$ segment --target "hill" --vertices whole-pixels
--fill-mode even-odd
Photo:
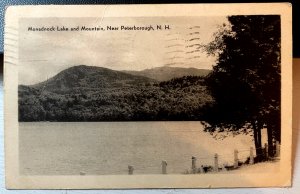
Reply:
[[[122,71],[133,75],[143,76],[146,77],[159,81],[165,81],[173,79],[171,78],[176,78],[186,76],[204,76],[208,75],[211,71],[212,70],[204,69],[191,68],[171,67],[164,66],[162,67],[158,67],[150,69],[146,69],[141,71]]]
[[[106,68],[84,66],[82,65],[69,68],[61,72],[46,81],[30,86],[19,85],[19,121],[60,121],[64,122],[69,121],[149,121],[176,120],[201,120],[202,114],[202,110],[206,104],[211,103],[212,99],[206,88],[204,78],[199,76],[185,76],[165,81],[159,82],[153,79],[137,75],[133,75],[123,72],[111,70]]]
[[[75,66],[62,71],[55,76],[43,82],[31,86],[32,88],[49,91],[57,93],[63,93],[71,91],[80,89],[81,90],[98,89],[108,88],[134,86],[138,86],[155,82],[155,80],[137,75],[132,75],[124,72],[116,71],[107,68],[91,66],[79,65],[80,66]]]

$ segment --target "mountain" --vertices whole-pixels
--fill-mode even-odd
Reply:
[[[43,82],[31,86],[19,85],[18,94],[19,121],[60,121],[65,122],[70,121],[74,122],[89,121],[142,121],[195,120],[199,121],[203,116],[202,112],[207,104],[211,103],[213,100],[210,94],[206,88],[204,77],[187,75],[177,78],[175,76],[181,76],[183,72],[188,72],[181,68],[162,68],[163,70],[158,73],[157,79],[167,79],[173,78],[169,80],[160,82],[151,78],[108,69],[100,67],[79,65],[72,67],[62,71],[55,76]],[[145,72],[152,72],[153,77],[155,71],[145,70]],[[172,74],[167,78],[167,72]]]
[[[91,66],[79,65],[80,66],[75,66],[64,70],[59,73],[55,76],[43,82],[30,86],[31,87],[36,89],[49,91],[58,93],[78,89],[91,89],[112,88],[117,87],[119,88],[129,86],[136,86],[155,82],[155,80],[137,75],[134,75],[123,72],[117,71],[112,70],[107,68]]]
[[[211,71],[212,70],[204,69],[190,68],[174,67],[170,67],[165,66],[161,67],[158,67],[150,69],[148,69],[140,71],[122,71],[133,75],[135,75],[142,76],[157,80],[158,81],[165,81],[175,78],[186,76],[204,76],[208,75]]]

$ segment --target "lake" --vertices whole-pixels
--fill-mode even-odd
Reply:
[[[214,158],[214,154],[218,152],[220,164],[233,162],[233,150],[236,149],[242,150],[240,157],[246,157],[248,153],[247,151],[253,144],[252,137],[248,135],[231,136],[224,139],[215,138],[210,134],[203,131],[203,127],[200,122],[82,122],[78,123],[74,122],[23,122],[19,124],[19,154],[20,174],[27,175],[78,175],[82,173],[89,175],[128,174],[128,165],[134,166],[134,174],[161,174],[161,160],[167,161],[167,173],[175,173],[180,174],[191,168],[191,156],[197,157],[197,165],[213,165]]]

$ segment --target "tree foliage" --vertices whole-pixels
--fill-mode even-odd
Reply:
[[[268,142],[271,146],[274,140],[280,140],[280,40],[280,16],[274,15],[258,15],[254,16],[232,16],[228,17],[230,25],[223,25],[215,35],[215,40],[205,46],[206,53],[218,55],[218,59],[211,74],[207,77],[206,82],[215,102],[206,109],[206,130],[213,131],[217,129],[222,130],[228,129],[233,130],[239,130],[246,126],[250,126],[254,131],[254,137],[256,148],[262,147],[261,142],[261,129],[267,126],[268,134]]]
[[[204,78],[197,76],[186,76],[179,78],[175,78],[168,81],[148,83],[138,85],[134,84],[120,84],[121,87],[115,84],[105,88],[99,88],[79,87],[64,91],[58,90],[51,90],[51,91],[24,86],[19,86],[19,121],[105,121],[134,121],[183,120],[201,120],[203,116],[201,111],[205,104],[209,103],[213,100],[208,93],[204,84]]]

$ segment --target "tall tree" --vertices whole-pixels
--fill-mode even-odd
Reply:
[[[218,55],[218,60],[211,73],[206,80],[209,89],[214,99],[214,103],[207,108],[206,117],[206,130],[210,131],[219,130],[240,130],[247,126],[253,128],[253,135],[258,157],[262,155],[261,146],[261,129],[267,126],[268,144],[272,146],[274,140],[280,141],[280,56],[280,16],[276,15],[252,15],[250,16],[229,16],[228,18],[230,25],[223,25],[215,35],[215,38],[210,44],[203,46],[209,55]],[[269,154],[273,155],[273,147],[269,145]]]

